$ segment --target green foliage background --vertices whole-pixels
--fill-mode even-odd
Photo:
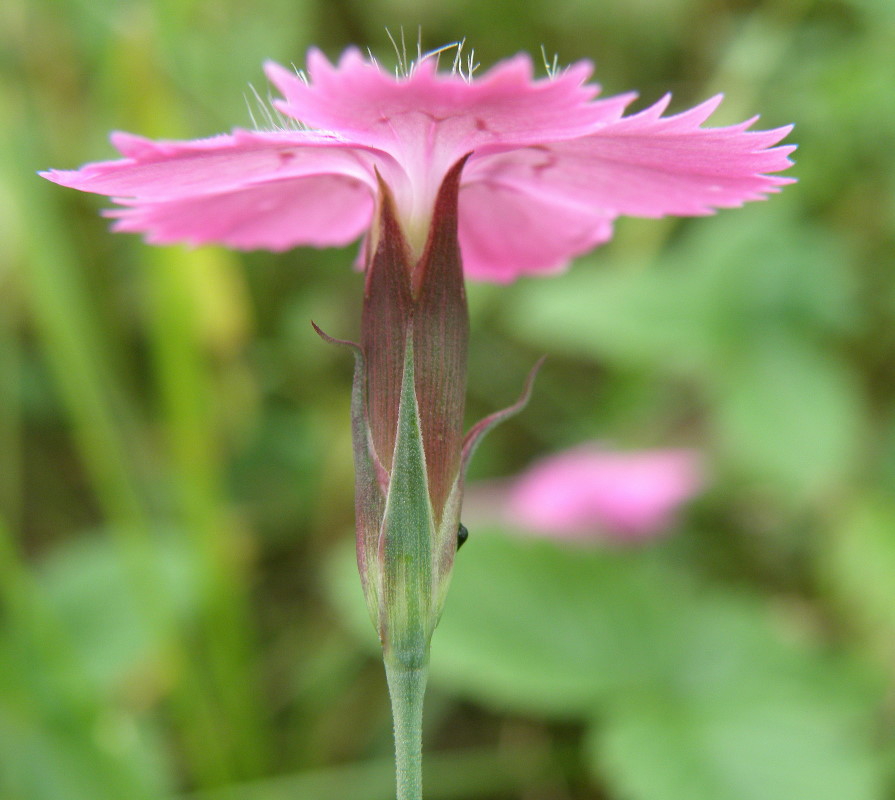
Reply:
[[[616,239],[558,278],[472,288],[471,420],[509,402],[537,356],[550,354],[529,409],[491,437],[474,464],[477,478],[511,475],[537,456],[594,437],[626,447],[687,445],[706,453],[712,484],[671,537],[641,550],[569,549],[476,528],[460,556],[444,622],[435,636],[426,733],[428,797],[484,800],[881,800],[895,796],[895,379],[895,192],[894,5],[887,0],[531,0],[526,3],[416,0],[5,0],[0,7],[0,797],[10,800],[257,800],[388,797],[392,790],[391,737],[385,686],[352,564],[352,478],[348,420],[350,360],[312,335],[310,318],[341,337],[357,332],[361,283],[350,250],[237,255],[220,249],[153,248],[107,232],[99,200],[41,182],[34,171],[112,157],[110,128],[169,138],[203,136],[248,123],[249,83],[264,97],[263,59],[301,65],[312,43],[333,55],[352,42],[391,58],[386,27],[430,48],[465,36],[484,68],[518,50],[594,59],[606,93],[640,89],[642,106],[672,89],[678,111],[723,89],[728,97],[713,122],[730,124],[760,111],[766,128],[795,121],[799,182],[771,201],[697,220],[621,221]]]

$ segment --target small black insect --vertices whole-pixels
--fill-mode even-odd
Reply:
[[[469,533],[466,527],[461,523],[459,525],[457,537],[457,549],[459,550],[462,545],[468,540]]]

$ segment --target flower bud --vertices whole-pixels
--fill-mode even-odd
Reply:
[[[465,157],[448,172],[436,198],[427,243],[419,259],[414,263],[388,187],[380,180],[378,225],[368,257],[360,345],[334,340],[317,330],[326,340],[352,346],[356,360],[352,405],[358,564],[367,605],[382,642],[386,660],[414,670],[427,664],[430,638],[441,613],[458,541],[464,474],[475,447],[487,430],[525,406],[534,374],[534,370],[518,403],[477,423],[464,438],[462,431],[466,380],[468,317],[458,237],[457,197]]]
[[[354,438],[356,483],[357,557],[367,603],[387,656],[409,667],[423,666],[427,658],[429,641],[440,613],[456,547],[462,484],[461,470],[468,328],[468,318],[457,232],[457,194],[465,157],[449,172],[436,198],[428,241],[419,260],[413,264],[389,188],[380,180],[378,235],[367,266],[360,349],[355,379]]]

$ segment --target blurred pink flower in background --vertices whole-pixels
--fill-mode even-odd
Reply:
[[[111,196],[120,207],[110,212],[116,231],[142,232],[150,243],[218,243],[241,249],[282,250],[300,245],[334,246],[370,236],[379,196],[378,174],[392,192],[401,227],[414,256],[419,258],[429,230],[436,194],[450,168],[468,154],[460,185],[458,233],[466,277],[506,283],[524,275],[561,271],[574,258],[609,240],[618,216],[702,215],[762,198],[794,179],[766,174],[788,169],[793,145],[774,147],[792,127],[750,131],[755,118],[727,127],[701,127],[722,101],[719,95],[683,113],[664,117],[670,95],[634,115],[622,116],[636,93],[596,99],[601,87],[588,83],[593,64],[583,60],[541,79],[534,79],[532,60],[524,53],[502,62],[475,79],[463,70],[458,46],[453,72],[437,72],[437,52],[422,56],[396,77],[352,47],[334,65],[318,50],[309,51],[307,74],[298,75],[272,62],[266,65],[267,76],[284,97],[272,102],[283,117],[268,130],[242,130],[194,141],[155,141],[125,133],[112,134],[112,142],[125,158],[87,165],[76,171],[49,170],[42,175],[62,185]]]
[[[595,539],[640,540],[659,535],[671,529],[678,508],[702,489],[704,479],[700,456],[694,451],[683,449],[628,451],[611,451],[597,443],[590,443],[547,457],[537,462],[513,482],[505,496],[504,517],[507,522],[529,532],[576,540]]]

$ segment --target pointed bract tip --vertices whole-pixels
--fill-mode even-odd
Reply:
[[[530,400],[535,380],[547,357],[543,355],[533,366],[527,377],[521,394],[515,403],[482,419],[469,430],[464,438],[461,459],[461,469],[464,474],[475,451],[484,436],[491,430],[499,424],[522,411]]]
[[[378,190],[376,196],[373,218],[364,248],[366,277],[365,291],[369,289],[373,265],[376,261],[380,246],[385,242],[392,251],[392,256],[400,252],[399,260],[404,261],[408,277],[410,272],[410,248],[398,214],[397,204],[390,186],[382,177],[378,169],[374,166],[374,172]]]
[[[360,349],[359,345],[351,340],[339,339],[331,336],[324,331],[312,320],[310,323],[317,335],[326,343],[339,346],[346,346],[358,350]]]
[[[393,194],[391,188],[383,178],[377,166],[374,165],[374,172],[377,182],[379,205],[380,225],[386,217],[392,220],[397,220],[397,205]]]
[[[457,160],[447,172],[444,177],[436,199],[436,209],[444,202],[452,197],[455,203],[463,170],[473,153],[470,151]]]
[[[439,188],[434,204],[430,226],[423,254],[415,267],[413,292],[418,296],[424,281],[429,281],[429,276],[434,272],[441,276],[435,280],[439,282],[447,277],[446,273],[456,271],[454,277],[458,282],[457,290],[454,294],[454,299],[460,301],[463,305],[465,315],[465,291],[463,283],[462,257],[458,241],[459,219],[459,189],[463,168],[472,154],[471,152],[458,159],[445,175]],[[432,269],[432,261],[438,262],[439,268]]]
[[[387,231],[399,232],[403,240],[403,233],[399,221],[396,201],[389,185],[383,178],[378,168],[374,164],[374,172],[377,183],[377,203],[374,217],[375,221],[371,228],[371,239],[369,253],[371,257],[375,254],[380,237]]]

